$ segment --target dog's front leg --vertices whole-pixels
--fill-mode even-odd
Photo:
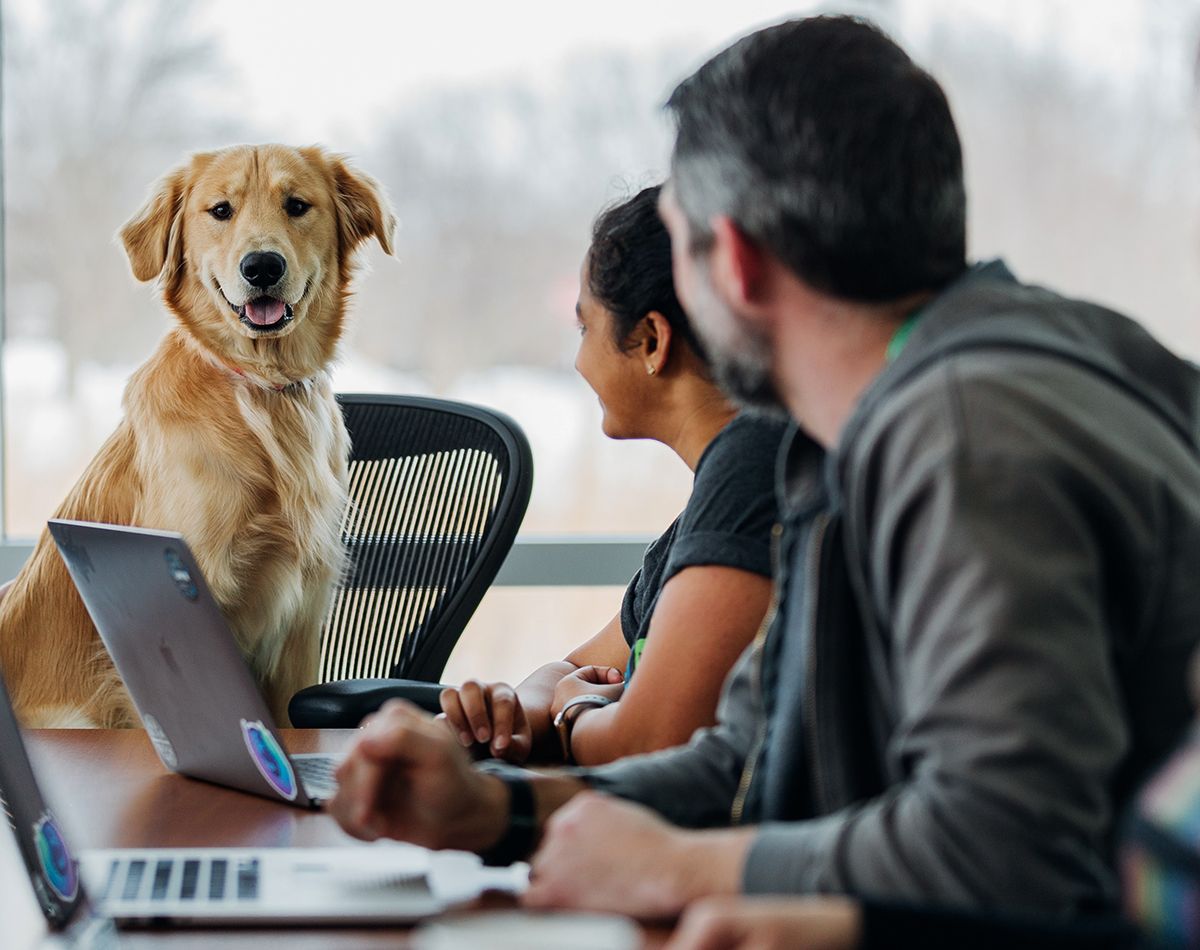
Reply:
[[[293,627],[284,642],[275,673],[263,689],[272,714],[278,726],[287,728],[291,725],[287,710],[290,699],[298,691],[316,682],[319,668],[319,627],[310,625]]]

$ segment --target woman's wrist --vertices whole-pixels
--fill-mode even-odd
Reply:
[[[554,739],[553,725],[549,705],[544,701],[538,704],[535,699],[527,703],[518,692],[518,699],[525,713],[526,720],[529,725],[533,747],[537,749],[542,742]]]
[[[521,703],[530,727],[532,749],[530,759],[544,762],[560,760],[558,736],[553,726],[553,715],[552,706],[556,688],[559,682],[578,667],[567,661],[558,661],[541,667],[523,681],[517,688],[518,699]]]
[[[610,705],[614,700],[596,693],[587,693],[574,696],[565,703],[555,718],[554,725],[558,738],[563,761],[568,764],[576,764],[578,760],[574,753],[574,731],[577,724],[586,713]]]
[[[569,690],[562,687],[562,682],[567,679],[564,677],[556,686],[551,696],[548,708],[549,719],[552,725],[557,718],[566,702],[576,694],[576,690]]]

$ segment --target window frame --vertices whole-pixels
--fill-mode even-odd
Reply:
[[[529,587],[574,587],[625,586],[639,567],[646,547],[653,538],[636,536],[611,536],[565,535],[519,536],[503,563],[494,586]],[[26,539],[13,539],[6,536],[0,546],[0,583],[14,578],[32,553],[35,541]],[[4,479],[0,475],[0,497]]]

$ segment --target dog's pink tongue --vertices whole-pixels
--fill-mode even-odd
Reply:
[[[261,297],[246,303],[245,312],[250,321],[257,325],[269,325],[278,322],[284,315],[285,305],[283,301],[267,297]]]

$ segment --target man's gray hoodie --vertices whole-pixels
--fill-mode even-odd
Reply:
[[[788,515],[780,551],[777,609],[764,637],[742,657],[726,685],[715,727],[699,732],[688,746],[581,772],[594,787],[650,805],[680,825],[703,827],[739,822],[758,826],[742,879],[747,893],[833,892],[960,905],[1066,912],[1112,901],[1117,890],[1112,850],[1117,821],[1133,789],[1182,735],[1190,718],[1185,682],[1187,663],[1200,634],[1200,374],[1118,313],[1018,283],[1001,263],[975,267],[923,308],[901,352],[863,394],[828,460],[802,435],[785,454],[780,480]]]

